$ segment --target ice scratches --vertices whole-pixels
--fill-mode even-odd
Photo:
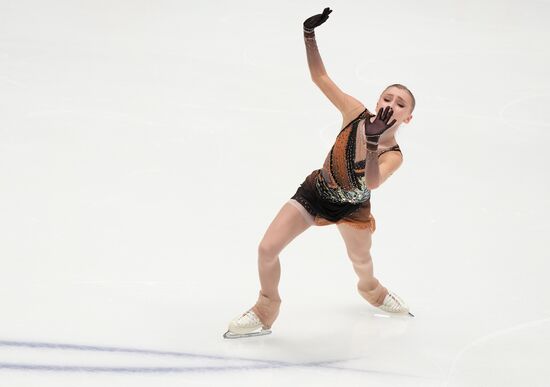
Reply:
[[[340,359],[317,362],[296,363],[276,361],[200,354],[192,353],[103,346],[96,346],[56,343],[36,342],[4,341],[0,340],[0,350],[7,348],[53,351],[75,351],[89,353],[105,353],[124,354],[153,357],[163,359],[179,359],[187,361],[191,359],[201,364],[190,366],[110,366],[38,364],[11,362],[0,362],[0,370],[18,370],[23,371],[69,373],[73,372],[94,373],[145,374],[188,373],[202,373],[261,370],[267,369],[309,368],[370,374],[380,374],[395,377],[431,379],[421,376],[410,374],[384,371],[375,369],[354,368],[338,365],[354,359]],[[222,362],[223,364],[203,365],[209,362]]]
[[[0,341],[0,350],[9,347],[19,349],[47,350],[50,355],[54,353],[50,351],[63,351],[75,353],[104,353],[140,356],[133,358],[132,362],[143,363],[145,357],[156,360],[161,359],[196,364],[181,366],[116,366],[112,364],[108,366],[56,364],[41,364],[10,362],[0,362],[0,370],[4,369],[30,371],[74,372],[103,373],[184,373],[191,372],[204,373],[208,372],[253,370],[293,366],[293,364],[283,362],[229,357],[191,353],[104,346],[97,346],[39,342]],[[33,353],[34,357],[38,357],[38,353]],[[57,358],[59,354],[50,356]],[[221,365],[215,363],[222,361]],[[71,356],[72,360],[76,356]]]
[[[524,130],[526,126],[536,127],[534,129],[541,127],[546,128],[550,127],[550,125],[546,119],[546,108],[550,99],[550,93],[537,93],[519,97],[509,101],[499,110],[498,115],[500,122],[514,129],[520,128]]]
[[[525,322],[514,326],[496,331],[478,338],[469,343],[460,350],[455,357],[452,363],[446,378],[444,386],[448,386],[450,381],[458,362],[466,353],[472,349],[489,341],[521,330],[535,328],[539,327],[542,325],[550,323],[550,318],[545,318],[532,321]]]

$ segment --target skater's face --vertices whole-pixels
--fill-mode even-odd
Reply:
[[[406,90],[395,87],[390,87],[382,93],[377,103],[376,112],[381,108],[384,108],[389,105],[393,111],[393,114],[390,120],[391,122],[394,118],[396,122],[393,127],[397,127],[402,123],[408,123],[412,118],[411,114],[413,106],[413,102],[411,96]]]

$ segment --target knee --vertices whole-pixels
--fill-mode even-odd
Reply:
[[[258,254],[260,259],[269,261],[275,259],[278,255],[280,251],[279,247],[275,244],[271,242],[264,240],[262,240],[259,245],[258,248]]]

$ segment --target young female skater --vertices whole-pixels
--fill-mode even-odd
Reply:
[[[278,290],[280,275],[279,254],[294,238],[313,225],[321,226],[335,224],[344,240],[349,258],[359,279],[357,286],[359,294],[371,304],[387,312],[410,313],[406,304],[394,293],[387,290],[373,275],[373,263],[370,255],[371,235],[375,230],[375,221],[370,211],[370,191],[380,186],[402,163],[402,155],[394,136],[399,126],[411,120],[415,102],[413,95],[404,85],[395,84],[387,87],[378,100],[376,117],[370,113],[361,102],[340,90],[327,75],[316,44],[314,29],[326,21],[332,10],[325,8],[322,14],[314,15],[304,21],[304,35],[308,64],[313,81],[344,116],[342,128],[325,160],[323,167],[312,172],[300,186],[290,200],[284,204],[268,228],[258,247],[258,263],[261,288],[257,302],[250,310],[236,317],[229,324],[229,330],[224,334],[224,338],[236,338],[271,334],[271,327],[278,316],[281,300]]]

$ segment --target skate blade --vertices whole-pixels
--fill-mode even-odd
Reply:
[[[386,311],[382,309],[381,310],[389,315],[398,315],[396,316],[403,315],[408,315],[412,317],[416,317],[409,311],[405,311],[395,312]]]
[[[263,329],[257,332],[253,332],[244,334],[233,333],[229,331],[226,332],[223,336],[224,338],[229,339],[234,339],[252,337],[267,335],[272,333],[273,332],[269,329]]]

